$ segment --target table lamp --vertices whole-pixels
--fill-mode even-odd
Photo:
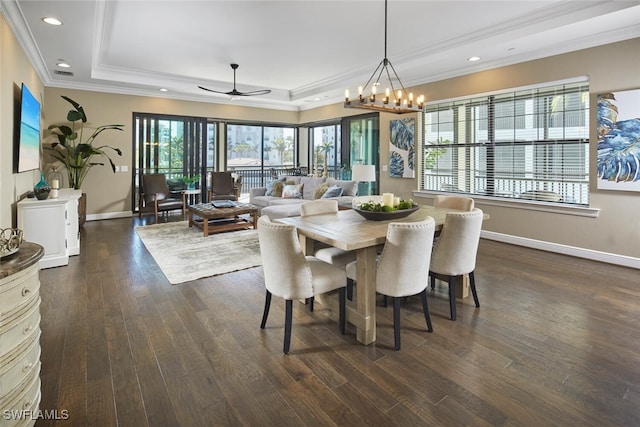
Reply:
[[[375,165],[353,165],[352,170],[352,180],[358,182],[367,182],[367,188],[366,195],[370,195],[370,182],[376,181],[376,169]],[[357,194],[362,195],[359,190]]]

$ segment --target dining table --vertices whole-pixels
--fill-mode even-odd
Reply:
[[[375,342],[376,338],[376,257],[386,240],[387,229],[390,222],[418,222],[430,217],[434,218],[436,231],[441,230],[448,212],[461,212],[448,208],[439,208],[431,206],[421,206],[418,210],[403,218],[383,221],[367,220],[356,211],[351,209],[325,214],[280,218],[275,221],[296,226],[303,252],[308,255],[313,254],[316,241],[347,251],[355,251],[357,263],[356,272],[356,293],[355,304],[349,304],[346,308],[346,320],[356,327],[358,341],[366,345]],[[460,283],[457,290],[459,296],[468,296],[468,285]]]

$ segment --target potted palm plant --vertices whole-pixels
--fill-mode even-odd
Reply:
[[[107,153],[108,149],[121,157],[121,150],[107,145],[94,145],[96,138],[103,132],[107,130],[115,130],[122,131],[124,125],[114,124],[99,126],[92,131],[85,140],[85,123],[87,123],[87,117],[82,106],[73,100],[65,96],[60,96],[74,107],[67,114],[68,124],[55,124],[48,127],[49,131],[57,137],[57,142],[54,142],[47,148],[52,156],[65,166],[70,187],[74,189],[80,189],[85,178],[92,167],[106,164],[97,160],[101,158],[107,160],[115,174],[115,165]],[[79,208],[80,224],[84,223],[84,212],[86,205],[86,196],[83,192]]]

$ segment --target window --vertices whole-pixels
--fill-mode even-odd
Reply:
[[[327,176],[335,178],[338,177],[340,159],[341,159],[341,125],[326,125],[311,128],[312,153],[312,164],[311,173],[315,172],[319,176],[323,176],[326,167]]]
[[[251,188],[264,186],[268,178],[274,175],[298,173],[296,152],[297,144],[297,128],[292,126],[273,126],[245,124],[226,124],[227,168],[243,176],[243,191],[248,192]]]
[[[440,103],[427,106],[424,118],[424,141],[421,154],[422,170],[420,189],[430,191],[458,192],[492,197],[515,198],[588,206],[589,128],[588,81],[577,82]]]

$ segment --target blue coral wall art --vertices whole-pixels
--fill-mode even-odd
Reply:
[[[634,90],[607,93],[598,95],[597,114],[597,133],[598,137],[597,158],[597,189],[636,191],[640,191],[640,89]]]
[[[391,177],[410,178],[415,178],[415,146],[414,142],[415,134],[415,118],[407,118],[399,120],[390,120],[390,166],[389,168]]]

